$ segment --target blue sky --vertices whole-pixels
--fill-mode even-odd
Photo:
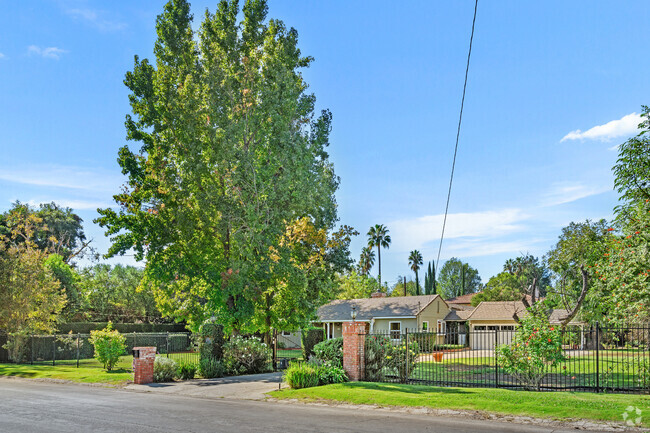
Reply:
[[[647,55],[647,24],[650,20],[650,5],[647,1],[605,2],[593,1],[557,2],[481,1],[479,7],[449,219],[441,261],[456,255],[478,269],[484,282],[500,271],[504,261],[521,253],[545,254],[568,222],[609,217],[616,203],[611,168],[617,157],[615,146],[634,133],[641,104],[650,104],[650,59]],[[386,224],[392,237],[391,249],[382,251],[382,278],[392,284],[400,274],[410,276],[407,260],[409,250],[420,249],[426,262],[436,257],[451,165],[474,1],[437,2],[427,1],[269,1],[270,16],[298,29],[301,51],[316,60],[304,74],[321,107],[331,109],[334,119],[330,152],[342,184],[337,196],[341,222],[356,227],[362,234],[351,244],[355,259],[366,241],[365,233],[374,223]],[[85,220],[86,231],[101,253],[109,246],[100,228],[91,223],[98,207],[109,206],[123,179],[116,161],[117,149],[125,144],[124,117],[130,110],[123,75],[132,68],[134,55],[151,58],[155,36],[155,18],[164,2],[35,1],[31,2],[2,2],[0,24],[0,211],[6,210],[16,199],[34,204],[53,200],[75,209]],[[214,10],[216,2],[196,1],[191,3],[197,28],[206,6]],[[132,264],[131,256],[116,260]]]

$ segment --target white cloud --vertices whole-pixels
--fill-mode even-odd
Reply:
[[[7,169],[0,166],[0,179],[9,182],[22,184],[76,190],[82,190],[94,192],[115,192],[123,182],[124,178],[118,174],[107,171],[103,169],[52,165],[32,165],[28,167],[14,167]]]
[[[611,187],[601,186],[588,186],[581,184],[558,183],[553,186],[553,189],[544,195],[542,201],[542,206],[546,207],[555,206],[568,203],[591,196],[600,194],[611,190]]]
[[[519,209],[502,209],[504,210],[449,214],[445,231],[445,239],[464,238],[481,238],[501,236],[525,229],[520,223],[530,217]],[[440,214],[395,221],[387,224],[393,241],[393,247],[398,251],[405,251],[423,248],[426,244],[440,239],[444,215]]]
[[[526,239],[528,240],[502,241],[469,240],[463,241],[457,241],[451,242],[445,249],[444,247],[446,258],[455,257],[474,257],[485,256],[508,253],[521,254],[538,249],[540,243],[549,243],[545,240],[537,239]]]
[[[36,55],[40,56],[44,58],[48,58],[52,59],[59,60],[61,55],[69,51],[56,47],[51,47],[41,48],[35,45],[30,45],[27,50],[28,50],[28,54],[32,55]]]
[[[6,56],[2,53],[0,51],[0,59],[4,59]]]
[[[620,119],[611,121],[604,124],[595,126],[585,131],[577,130],[570,132],[561,139],[561,142],[569,140],[593,140],[608,141],[612,139],[634,134],[637,130],[638,124],[641,123],[641,116],[636,113],[632,113],[625,116]]]
[[[102,31],[118,31],[125,28],[126,24],[120,21],[112,20],[106,18],[106,12],[102,11],[85,8],[72,8],[65,11],[67,14],[75,19],[80,20]]]
[[[35,200],[33,199],[26,202],[28,205],[35,207],[39,206],[40,204],[44,204],[54,202],[58,205],[62,207],[69,207],[75,211],[84,210],[95,210],[98,208],[105,208],[110,207],[116,205],[107,202],[87,200],[69,199],[62,199],[51,198],[44,200]],[[17,200],[11,200],[12,203]]]

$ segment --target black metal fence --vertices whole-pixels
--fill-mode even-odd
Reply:
[[[500,363],[495,347],[512,344],[518,330],[511,326],[486,325],[482,327],[476,326],[472,331],[420,332],[409,330],[386,332],[375,332],[366,336],[365,351],[365,381],[396,382],[452,387],[497,387],[515,389],[530,388],[530,383],[521,379],[521,375],[507,371]],[[573,391],[631,393],[650,393],[650,327],[608,327],[594,326],[581,328],[575,327],[561,331],[561,353],[564,359],[552,367],[547,364],[541,369],[536,389],[551,391]]]
[[[69,365],[89,365],[96,362],[93,358],[94,352],[93,346],[90,342],[90,334],[56,334],[52,335],[34,335],[14,336],[8,338],[9,348],[6,352],[6,362],[36,364]],[[165,356],[179,362],[189,362],[198,363],[199,355],[195,348],[190,333],[125,333],[126,347],[124,354],[121,358],[118,368],[131,368],[131,355],[133,347],[144,346],[156,346],[158,354]]]

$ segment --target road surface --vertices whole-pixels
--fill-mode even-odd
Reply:
[[[0,378],[0,432],[144,432],[263,432],[267,433],[344,432],[378,433],[383,432],[443,432],[447,433],[504,432],[539,433],[562,432],[553,428],[426,415],[386,412],[367,409],[352,410],[348,408],[281,403],[277,402],[226,399],[210,399],[172,394],[149,393],[89,386]]]

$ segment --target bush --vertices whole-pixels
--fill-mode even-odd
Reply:
[[[370,335],[366,337],[365,346],[365,379],[369,381],[384,381],[384,368],[386,365],[387,357],[392,350],[392,345],[390,340],[388,337],[379,335]]]
[[[21,332],[9,333],[7,342],[3,347],[9,352],[9,359],[16,363],[22,363],[27,361],[31,358],[32,342],[29,335],[26,332],[22,331]]]
[[[327,363],[316,368],[316,370],[318,375],[319,385],[323,385],[348,382],[348,378],[345,372],[341,367]]]
[[[316,369],[319,367],[315,367],[307,363],[292,363],[284,374],[284,379],[292,389],[298,389],[317,386],[319,383],[319,373]]]
[[[201,358],[199,363],[198,370],[199,374],[204,378],[216,378],[223,377],[225,372],[225,368],[222,362],[216,359],[212,358]]]
[[[335,366],[341,367],[343,360],[343,338],[339,337],[323,341],[315,345],[313,350],[314,352],[314,356],[322,361],[330,363]]]
[[[391,346],[386,357],[386,365],[396,373],[401,383],[406,383],[414,370],[418,362],[419,348],[417,342],[413,341],[409,341],[407,346],[407,341],[402,341],[395,346]]]
[[[321,328],[310,328],[302,330],[301,335],[301,342],[303,353],[303,359],[308,360],[314,353],[314,346],[320,342],[324,341],[324,330]]]
[[[241,336],[235,336],[227,343],[224,346],[223,360],[229,372],[233,374],[248,374],[266,372],[269,368],[269,360],[271,356],[271,352],[268,346],[255,337],[245,338]]]
[[[159,357],[159,356],[155,358],[154,365],[154,372],[153,376],[154,382],[169,382],[174,380],[177,375],[178,369],[178,364],[174,360],[164,357]]]
[[[198,335],[198,346],[200,355],[200,359],[208,358],[210,359],[221,360],[223,357],[223,348],[225,341],[223,330],[223,326],[219,324],[211,322],[209,322],[202,325]]]
[[[94,347],[94,356],[103,366],[107,371],[111,371],[115,364],[119,361],[119,357],[124,354],[126,346],[126,338],[116,330],[112,330],[112,324],[110,321],[104,330],[95,330],[90,332],[91,336],[89,340]]]
[[[559,330],[550,324],[544,312],[538,309],[532,308],[529,315],[522,319],[519,327],[513,338],[511,344],[497,346],[496,352],[499,365],[529,390],[540,390],[541,383],[549,370],[565,360],[562,348],[562,337]]]
[[[189,380],[194,378],[197,371],[197,364],[190,362],[181,362],[178,367],[178,377],[182,380]]]

